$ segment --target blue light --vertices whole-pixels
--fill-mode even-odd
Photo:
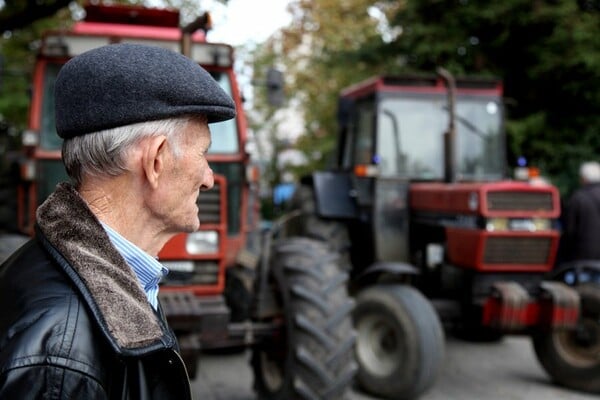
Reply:
[[[525,157],[523,156],[519,156],[517,160],[517,162],[518,166],[523,167],[525,167],[527,165],[527,161]]]

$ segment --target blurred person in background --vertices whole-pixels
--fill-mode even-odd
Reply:
[[[600,163],[592,160],[581,164],[579,171],[580,186],[571,196],[566,203],[561,220],[563,228],[561,243],[560,262],[565,262],[583,260],[600,260]]]

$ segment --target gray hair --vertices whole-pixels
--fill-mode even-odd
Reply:
[[[595,183],[600,182],[600,163],[594,161],[585,162],[581,164],[579,172],[580,178],[583,183]]]
[[[62,157],[67,173],[76,187],[80,187],[85,176],[119,176],[127,170],[127,157],[132,147],[144,138],[165,135],[173,146],[175,158],[180,156],[179,134],[188,122],[199,117],[184,116],[181,117],[133,124],[109,129],[67,139],[63,142],[62,151]]]

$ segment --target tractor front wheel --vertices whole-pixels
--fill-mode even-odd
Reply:
[[[251,361],[255,377],[255,389],[261,399],[276,400],[336,400],[344,398],[356,371],[353,348],[355,339],[351,318],[353,303],[348,296],[346,287],[348,276],[338,265],[338,256],[322,242],[305,238],[289,238],[277,242],[273,247],[272,282],[282,313],[284,325],[279,334],[255,346]]]
[[[533,337],[533,343],[536,355],[542,366],[555,382],[566,387],[587,392],[600,393],[600,284],[592,283],[581,284],[576,288],[581,298],[581,316],[577,326],[574,330],[562,330],[551,332],[538,332]]]
[[[413,399],[426,390],[434,383],[440,369],[444,353],[444,332],[438,316],[431,304],[420,292],[411,286],[398,284],[384,284],[368,287],[358,295],[356,308],[354,312],[354,322],[357,333],[356,351],[359,370],[357,375],[358,383],[367,391],[377,396],[393,400]]]

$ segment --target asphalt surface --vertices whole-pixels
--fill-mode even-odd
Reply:
[[[599,400],[600,396],[572,391],[553,385],[537,361],[529,339],[525,337],[509,337],[498,343],[488,344],[467,343],[451,338],[447,339],[446,355],[440,377],[433,388],[421,396],[419,400]],[[191,383],[197,400],[257,400],[252,388],[252,374],[249,364],[250,355],[247,351],[234,354],[205,354],[200,362],[198,377]],[[347,400],[373,400],[378,399],[354,389]]]

